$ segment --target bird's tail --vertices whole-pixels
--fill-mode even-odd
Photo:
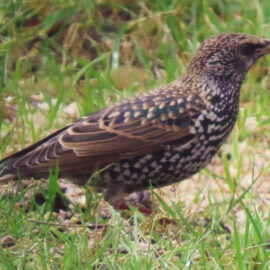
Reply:
[[[16,172],[13,171],[15,170],[12,170],[10,165],[11,161],[11,157],[9,158],[7,158],[1,161],[0,162],[0,183],[7,182],[16,178]]]
[[[7,182],[11,180],[15,180],[18,179],[18,174],[19,170],[22,174],[24,168],[17,167],[14,165],[18,159],[22,158],[37,147],[37,143],[26,148],[7,157],[0,161],[0,183]]]
[[[2,176],[0,176],[0,183],[5,183],[11,181],[9,180],[14,180],[16,177],[16,175],[14,174],[5,174]]]
[[[57,135],[69,127],[70,126],[66,126],[66,127],[62,129],[57,131],[32,145],[31,145],[24,149],[11,155],[0,161],[0,183],[4,182],[8,182],[9,180],[18,179],[18,175],[23,177],[25,176],[30,177],[34,176],[31,170],[28,165],[27,158],[37,150],[47,143],[51,141],[52,142],[57,141]],[[39,173],[42,174],[42,172]]]

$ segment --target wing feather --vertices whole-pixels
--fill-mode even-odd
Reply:
[[[27,171],[36,170],[44,171],[57,163],[60,167],[60,171],[71,171],[73,167],[84,168],[95,168],[97,164],[101,164],[105,165],[111,162],[116,162],[122,159],[126,159],[156,151],[163,149],[169,145],[180,147],[185,145],[196,139],[196,134],[191,133],[191,127],[205,105],[204,100],[195,97],[188,102],[184,99],[180,99],[176,100],[173,94],[162,97],[160,92],[156,92],[156,97],[153,93],[144,95],[143,99],[138,96],[88,116],[46,138],[18,154],[15,154],[12,164],[13,169],[18,168],[23,168]],[[188,103],[193,105],[188,107]]]
[[[91,115],[87,118],[66,130],[60,137],[60,142],[63,147],[67,149],[71,149],[79,156],[95,156],[97,160],[102,159],[104,155],[115,154],[116,157],[125,153],[125,158],[130,158],[139,153],[141,155],[146,153],[151,149],[157,151],[162,149],[166,145],[179,142],[183,139],[183,141],[192,140],[195,136],[190,133],[190,128],[193,123],[194,113],[190,116],[188,109],[183,106],[183,102],[178,104],[175,102],[173,97],[169,99],[159,100],[159,104],[155,105],[152,98],[143,102],[136,101],[118,105],[106,110],[102,116],[94,122]],[[199,106],[198,113],[201,111],[201,105],[196,99],[193,103]],[[181,108],[182,113],[179,112]],[[194,107],[191,109],[194,111]]]

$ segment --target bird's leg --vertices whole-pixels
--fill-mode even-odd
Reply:
[[[141,191],[134,192],[129,195],[125,197],[125,202],[127,202],[133,205],[138,206],[139,211],[145,214],[151,214],[152,212],[152,201],[151,192],[148,190],[143,190]]]
[[[123,186],[115,184],[110,184],[108,188],[106,189],[105,198],[106,201],[116,208],[118,208],[118,207],[124,199],[125,194]]]
[[[117,185],[113,184],[107,189],[105,196],[105,200],[108,202],[117,209],[122,210],[126,210],[130,209],[128,205],[129,204],[131,204],[138,208],[139,211],[147,215],[151,214],[152,212],[152,201],[151,194],[149,190],[145,190],[136,192],[129,194],[125,193],[125,188],[122,186]]]

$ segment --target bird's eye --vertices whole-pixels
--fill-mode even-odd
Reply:
[[[243,44],[240,48],[240,53],[243,55],[248,56],[252,55],[255,51],[257,49],[263,46],[264,45],[259,44],[245,43],[247,44]]]

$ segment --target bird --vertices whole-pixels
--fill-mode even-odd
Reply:
[[[160,188],[189,178],[207,165],[218,151],[233,129],[237,118],[239,107],[239,98],[241,85],[249,69],[263,56],[270,53],[270,41],[264,38],[242,33],[222,33],[210,37],[202,42],[182,75],[174,81],[166,85],[122,100],[108,107],[84,117],[26,148],[0,161],[0,183],[21,178],[47,178],[51,168],[59,167],[59,177],[66,178],[79,185],[85,185],[95,175],[94,185],[105,192],[105,198],[111,205],[117,205],[128,194],[145,190],[149,188]]]

